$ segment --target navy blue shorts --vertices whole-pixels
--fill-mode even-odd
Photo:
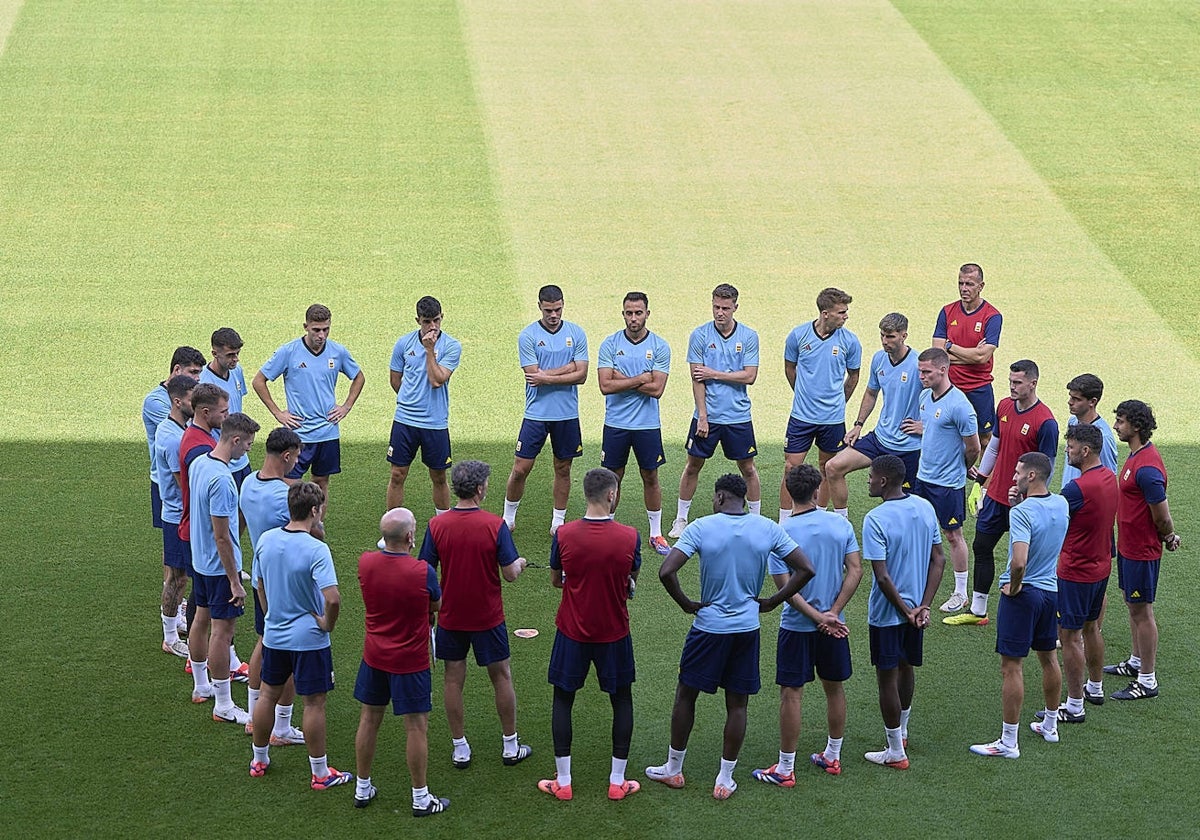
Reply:
[[[582,643],[574,640],[556,630],[548,670],[548,682],[565,691],[574,692],[583,687],[592,663],[594,663],[599,684],[604,692],[612,694],[621,688],[632,684],[636,677],[632,642],[630,634],[618,641],[607,643]]]
[[[1011,507],[997,502],[985,493],[983,503],[978,515],[976,527],[976,533],[983,533],[991,535],[1001,535],[1009,530],[1009,519]]]
[[[992,384],[989,384],[965,393],[965,395],[975,410],[978,422],[978,432],[981,437],[992,433],[996,422],[995,401]]]
[[[431,669],[407,674],[394,674],[373,668],[363,661],[358,671],[354,692],[355,699],[368,706],[385,706],[390,700],[395,715],[428,713],[432,710],[431,695]]]
[[[469,650],[474,649],[476,665],[485,666],[510,658],[510,652],[506,624],[503,622],[490,630],[478,631],[462,631],[448,630],[440,626],[436,627],[436,658],[445,661],[464,661]]]
[[[944,531],[961,530],[965,517],[965,488],[949,488],[916,480],[912,489],[913,493],[929,501],[934,508],[938,523]]]
[[[1154,603],[1159,575],[1160,560],[1146,561],[1129,560],[1118,554],[1118,584],[1124,594],[1126,603]]]
[[[192,563],[190,543],[184,541],[179,537],[177,524],[167,523],[162,527],[163,539],[163,564],[172,568],[182,569],[190,573],[192,569]]]
[[[916,667],[923,664],[923,631],[905,622],[901,624],[881,627],[869,625],[869,641],[872,666],[881,671],[896,669],[903,663]]]
[[[703,438],[696,437],[697,421],[694,417],[689,428],[685,450],[689,455],[707,460],[712,457],[719,441],[725,458],[729,460],[740,461],[752,458],[757,454],[756,442],[752,422],[732,424],[716,424],[710,423],[708,435]]]
[[[232,473],[236,486],[240,492],[243,483],[247,477],[251,474],[252,470],[250,465],[249,465]]]
[[[260,638],[264,635],[265,629],[265,612],[262,607],[257,589],[255,588],[251,590],[253,594],[254,620],[254,624],[256,635]]]
[[[997,631],[996,652],[1003,656],[1022,658],[1027,656],[1031,648],[1036,651],[1055,651],[1057,643],[1057,593],[1023,585],[1017,596],[1000,595],[997,611]]]
[[[296,694],[303,696],[326,693],[334,689],[334,674],[331,647],[307,651],[294,651],[273,649],[264,645],[262,653],[261,679],[263,683],[273,686],[280,686],[286,683],[289,677],[294,676]]]
[[[649,471],[656,470],[665,463],[665,457],[660,428],[631,430],[617,428],[605,425],[603,429],[601,459],[601,466],[611,470],[623,469],[627,463],[631,448],[640,469]]]
[[[738,633],[718,634],[698,630],[693,627],[688,631],[681,656],[679,682],[705,693],[715,693],[718,687],[734,693],[752,695],[760,690],[759,658],[760,634],[758,629]]]
[[[1058,626],[1064,630],[1081,630],[1086,622],[1095,621],[1099,618],[1103,606],[1108,582],[1108,577],[1100,581],[1089,583],[1080,583],[1059,579],[1058,584],[1057,611],[1058,615]]]
[[[410,466],[420,448],[422,463],[431,470],[444,470],[452,466],[450,439],[448,429],[431,429],[413,426],[393,420],[390,440],[387,452],[387,462],[399,466]]]
[[[874,430],[858,438],[852,447],[855,451],[873,461],[874,459],[883,455],[892,455],[901,459],[906,469],[905,489],[915,488],[919,466],[920,449],[905,451],[891,449],[881,444]]]
[[[794,417],[789,417],[785,437],[784,451],[789,454],[808,453],[814,441],[821,452],[836,453],[845,447],[844,438],[846,431],[844,422],[833,424],[814,424],[806,423]]]
[[[156,482],[150,480],[150,489],[151,521],[154,528],[163,528],[163,521],[161,518],[161,510],[162,506],[161,499],[160,490]]]
[[[559,460],[569,460],[583,455],[581,431],[578,417],[566,420],[546,421],[523,419],[514,454],[518,457],[533,460],[539,455],[548,436],[551,442],[554,457]]]
[[[779,686],[798,687],[813,681],[814,673],[823,680],[841,682],[849,679],[852,673],[849,638],[837,638],[815,630],[803,632],[780,628],[777,641],[777,659],[776,682]]]
[[[197,607],[209,609],[212,619],[235,619],[244,613],[244,607],[231,604],[232,592],[228,577],[224,574],[212,576],[193,573],[192,597]]]
[[[323,477],[336,474],[341,472],[340,459],[340,439],[336,439],[314,443],[304,443],[301,447],[300,454],[294,467],[288,474],[287,478],[300,479],[311,468],[313,477]]]

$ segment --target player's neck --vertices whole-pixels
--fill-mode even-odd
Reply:
[[[210,454],[214,458],[221,461],[227,465],[232,461],[232,445],[222,446],[219,441]]]
[[[979,309],[983,302],[982,295],[972,300],[961,303],[964,311],[968,313],[972,313]]]
[[[1130,450],[1131,455],[1136,453],[1148,445],[1150,441],[1143,441],[1139,436],[1135,435],[1130,437],[1127,442]]]
[[[1099,413],[1093,408],[1091,411],[1089,416],[1077,416],[1077,422],[1081,424],[1095,424],[1096,420],[1100,417]]]
[[[223,380],[228,380],[229,376],[228,372],[223,372],[221,368],[217,364],[216,359],[207,365],[208,370],[213,374]]]
[[[1035,393],[1023,400],[1019,399],[1014,400],[1014,403],[1019,411],[1026,411],[1036,405],[1039,401],[1039,399]]]
[[[636,334],[631,333],[627,327],[624,331],[626,339],[632,343],[638,343],[644,339],[645,339],[648,334],[648,330],[644,329]]]
[[[953,386],[948,378],[943,384],[940,390],[936,387],[930,389],[933,397],[935,400],[940,399],[951,390]]]
[[[610,520],[613,514],[609,509],[607,503],[594,504],[588,503],[585,513],[584,518],[591,520]]]
[[[258,472],[259,478],[265,480],[284,479],[290,470],[286,468],[286,465],[269,456],[264,461],[263,465]]]
[[[794,504],[792,511],[792,516],[797,516],[812,512],[817,509],[815,502],[811,501],[807,503]]]
[[[723,338],[728,338],[733,333],[736,328],[737,322],[732,318],[726,329],[722,329],[722,327],[714,321],[713,323],[716,330]]]
[[[182,413],[172,409],[169,413],[169,417],[178,425],[182,428],[186,428],[188,419]]]
[[[815,333],[823,340],[829,338],[838,328],[837,326],[826,324],[822,319],[818,318],[812,322]]]
[[[886,351],[890,361],[894,364],[897,364],[906,358],[911,349],[908,345],[902,345],[901,347],[895,350],[890,350]]]

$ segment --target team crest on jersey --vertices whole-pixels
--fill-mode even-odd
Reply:
[[[653,361],[653,354],[651,350],[647,350],[645,354],[645,358],[649,361]]]
[[[742,352],[743,346],[741,342],[735,344],[735,352],[739,352],[738,353]]]
[[[331,358],[328,362],[328,368],[332,370],[333,369],[335,369],[335,360]]]
[[[1031,426],[1027,423],[1023,425],[1021,431],[1021,435],[1024,436],[1028,435]]]
[[[982,322],[976,322],[974,326],[974,332],[978,333],[981,332],[982,328]]]
[[[573,340],[571,337],[567,337],[565,343],[566,347],[568,347],[568,348],[573,346]]]
[[[934,413],[934,418],[936,419],[940,418],[941,411],[939,407]]]
[[[1122,481],[1130,479],[1131,471],[1132,470],[1126,469],[1122,477]]]
[[[907,372],[901,372],[900,379],[901,377],[901,382],[906,382],[908,381],[908,377]]]
[[[838,355],[839,349],[839,348],[835,346],[831,348],[832,350],[832,355],[836,357]]]

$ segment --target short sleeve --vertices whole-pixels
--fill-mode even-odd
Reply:
[[[432,522],[427,527],[426,533],[420,550],[419,557],[430,565],[431,568],[436,568],[439,562],[439,558],[436,546],[436,542],[432,533]]]
[[[497,538],[497,550],[498,564],[503,567],[509,565],[517,560],[519,556],[511,531],[507,523],[502,521],[499,527]]]
[[[613,349],[613,337],[609,337],[604,340],[600,346],[597,363],[597,368],[604,368],[615,369]]]
[[[658,372],[669,373],[671,358],[671,353],[669,345],[666,341],[660,339],[655,348],[653,362],[653,370]]]
[[[744,344],[743,351],[743,367],[755,367],[759,366],[759,343],[758,334],[753,330],[747,329],[747,333]]]
[[[442,597],[442,592],[438,581],[436,572],[432,565],[427,565],[426,578],[426,588],[431,601],[439,601]]]
[[[944,339],[948,338],[947,325],[947,319],[945,310],[944,308],[939,311],[933,334],[933,339]]]
[[[536,366],[538,362],[536,354],[536,342],[531,331],[527,329],[521,332],[518,339],[518,353],[519,363],[522,368],[530,366]]]
[[[286,371],[288,366],[288,359],[287,344],[276,350],[262,367],[260,371],[268,381],[273,381]]]
[[[456,370],[460,363],[462,348],[461,344],[458,340],[452,339],[447,343],[443,356],[438,360],[438,364],[451,371]]]
[[[583,329],[576,326],[574,330],[575,336],[573,361],[588,361],[588,347],[586,334]]]
[[[998,311],[985,323],[983,343],[998,347],[1000,343],[1000,339],[1002,326],[1002,316]]]

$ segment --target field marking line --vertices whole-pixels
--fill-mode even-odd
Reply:
[[[4,52],[8,38],[25,0],[0,0],[0,57]]]

